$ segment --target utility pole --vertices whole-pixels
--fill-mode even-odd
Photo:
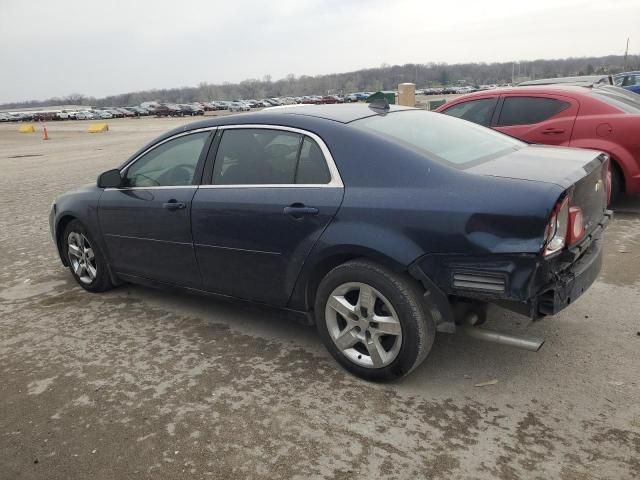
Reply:
[[[629,42],[629,38],[628,36],[626,44],[626,48],[624,58],[624,70],[626,73],[627,69],[627,62],[628,52]]]

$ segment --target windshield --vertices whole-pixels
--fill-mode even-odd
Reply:
[[[357,120],[352,123],[356,127],[382,135],[426,154],[432,159],[442,161],[456,167],[467,167],[502,155],[508,152],[524,147],[525,143],[489,129],[464,120],[437,113],[415,110],[407,110],[383,115],[378,115]]]

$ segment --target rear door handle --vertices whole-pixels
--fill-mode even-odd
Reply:
[[[177,210],[186,208],[186,203],[177,201],[172,199],[165,203],[163,203],[163,208],[170,210]]]
[[[303,204],[299,203],[295,203],[289,206],[283,208],[283,214],[289,215],[295,218],[301,218],[304,216],[313,216],[318,215],[319,211],[318,208],[312,207],[308,207]]]
[[[563,129],[552,128],[548,128],[542,131],[543,134],[561,134],[565,132],[565,130]]]

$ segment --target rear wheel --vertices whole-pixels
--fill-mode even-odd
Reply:
[[[323,279],[318,289],[315,303],[316,325],[326,347],[335,359],[350,372],[364,379],[378,381],[394,379],[408,374],[422,362],[430,350],[435,337],[434,321],[425,305],[419,285],[403,274],[396,273],[367,260],[355,260],[336,267]]]
[[[611,163],[611,203],[616,202],[621,196],[624,191],[624,178],[622,172],[620,168],[616,163]]]
[[[63,234],[63,247],[67,260],[70,271],[79,285],[86,290],[92,292],[101,292],[114,288],[110,279],[105,258],[98,246],[93,240],[87,228],[79,220],[73,220],[67,226]]]

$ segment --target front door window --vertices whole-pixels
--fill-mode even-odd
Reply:
[[[125,186],[131,188],[167,186],[183,186],[192,184],[197,165],[204,145],[210,132],[201,132],[179,137],[162,144],[149,152],[139,159],[127,169],[125,176]]]

